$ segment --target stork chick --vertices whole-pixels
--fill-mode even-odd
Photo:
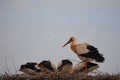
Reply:
[[[57,71],[55,65],[53,64],[54,63],[48,60],[43,60],[45,61],[40,62],[38,66],[41,68],[41,73],[43,73],[43,76],[48,76],[46,77],[50,76],[49,77],[53,76],[56,72]]]
[[[19,72],[20,71],[21,71],[31,76],[35,76],[39,75],[39,74],[41,71],[41,69],[39,68],[37,63],[33,62],[28,62],[28,63],[21,65]]]
[[[72,73],[73,65],[73,64],[70,60],[66,59],[65,60],[61,60],[58,64],[57,66],[57,70],[59,75],[64,74],[65,74],[68,73],[66,74]]]

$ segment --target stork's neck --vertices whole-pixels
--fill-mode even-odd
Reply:
[[[71,43],[71,47],[72,51],[76,53],[76,41],[72,41]]]
[[[76,45],[76,41],[72,41],[71,43],[71,47],[72,46]]]

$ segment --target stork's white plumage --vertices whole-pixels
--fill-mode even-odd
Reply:
[[[98,50],[97,51],[97,47],[96,49],[95,47],[91,45],[86,43],[76,44],[77,39],[75,37],[71,37],[68,42],[64,45],[63,46],[63,47],[70,43],[71,43],[71,47],[72,51],[76,53],[79,58],[83,61],[86,62],[86,70],[87,68],[87,62],[93,61],[100,62],[104,62],[104,58],[105,59],[102,54],[100,54]]]

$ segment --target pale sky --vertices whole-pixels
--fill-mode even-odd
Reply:
[[[62,48],[62,46],[71,36],[75,36],[78,40],[78,42],[76,43],[88,42],[88,43],[97,47],[101,54],[103,54],[106,59],[104,63],[99,63],[100,68],[98,70],[102,71],[103,72],[113,73],[120,72],[120,39],[120,0],[0,0],[0,73],[4,72],[5,68],[5,60],[6,60],[10,71],[13,72],[15,71],[14,64],[15,64],[17,70],[19,69],[20,65],[25,63],[28,62],[40,62],[43,60],[49,60],[53,61],[56,65],[60,60],[69,58],[75,60],[82,61],[73,53],[68,45],[64,48]]]

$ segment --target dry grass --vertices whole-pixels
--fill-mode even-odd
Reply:
[[[5,73],[0,75],[0,80],[120,80],[120,74],[119,73],[115,74],[111,74],[111,75],[107,73],[103,73],[101,74],[97,73],[96,76],[87,75],[87,76],[79,74],[69,74],[55,75],[51,77],[47,77],[41,76],[43,77],[37,76],[38,77],[32,76],[27,76],[23,75],[25,76],[19,74],[18,76],[18,74],[12,75],[9,74],[5,72]]]

